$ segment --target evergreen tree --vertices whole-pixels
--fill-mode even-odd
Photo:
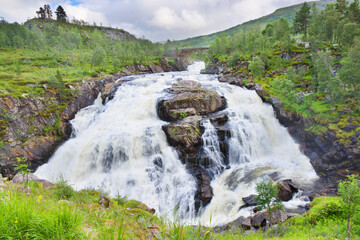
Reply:
[[[56,10],[56,12],[55,10],[56,16],[58,21],[66,21],[67,15],[62,6],[60,5],[59,5]]]
[[[359,0],[353,0],[355,1],[351,3],[347,11],[346,16],[352,21],[358,23],[360,23],[360,13]]]
[[[335,7],[339,12],[341,15],[342,18],[345,14],[347,7],[348,2],[345,0],[337,0],[335,6]]]
[[[305,2],[302,6],[302,8],[296,13],[294,21],[293,29],[295,34],[298,33],[304,33],[304,36],[306,40],[307,34],[307,29],[310,23],[310,6]]]
[[[45,5],[44,4],[45,18],[50,19],[52,19],[52,11],[49,4]]]
[[[36,12],[38,16],[38,18],[43,19],[45,19],[45,10],[41,7],[40,6],[39,11],[36,11]]]
[[[261,78],[265,73],[265,64],[261,58],[259,57],[254,57],[253,61],[249,64],[249,69],[254,76],[258,78]]]
[[[341,88],[340,81],[338,77],[334,76],[334,71],[331,66],[334,59],[329,52],[318,52],[318,54],[314,55],[313,59],[314,65],[314,82],[317,83],[317,91],[320,93],[329,95],[329,100],[332,104],[336,101],[341,99],[343,95],[343,89]]]
[[[342,68],[339,73],[340,77],[340,78],[343,82],[344,83],[348,85],[349,90],[352,94],[354,100],[358,100],[358,103],[360,103],[360,80],[359,82],[360,76],[360,49],[357,45],[353,48],[349,50],[348,56],[343,59],[342,64]]]

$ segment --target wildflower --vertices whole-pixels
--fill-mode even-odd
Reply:
[[[42,198],[44,197],[41,195],[39,195],[37,201],[38,202],[40,203]]]
[[[15,223],[16,224],[19,222],[16,220]]]

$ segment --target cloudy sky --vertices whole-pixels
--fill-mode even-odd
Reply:
[[[46,1],[38,0],[0,0],[0,15],[10,22],[16,21],[20,23],[24,22],[28,19],[36,16],[35,11],[45,4],[49,4],[54,11],[58,5],[62,5],[71,21],[73,17],[92,23],[96,22],[99,25],[115,27],[121,28],[139,37],[144,37],[153,41],[176,40],[207,34],[223,30],[236,25],[271,13],[278,8],[304,2],[304,0],[50,0]]]

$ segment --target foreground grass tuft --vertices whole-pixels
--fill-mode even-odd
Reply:
[[[99,197],[102,192],[92,189],[77,191],[73,190],[64,180],[52,188],[44,189],[42,184],[32,182],[28,183],[31,189],[29,193],[22,192],[24,186],[10,183],[6,183],[0,190],[0,239],[105,239],[199,239],[203,240],[212,239],[273,239],[347,239],[347,221],[341,199],[337,197],[323,197],[317,198],[313,201],[311,210],[306,214],[292,218],[283,224],[279,224],[266,231],[257,230],[245,231],[239,231],[236,226],[220,233],[211,228],[207,228],[200,225],[196,226],[189,226],[179,221],[171,222],[164,218],[159,218],[150,212],[148,207],[138,201],[130,200],[120,196],[110,199],[112,203],[109,208],[100,207],[98,203]],[[360,221],[359,210],[354,216],[353,239],[360,239]]]

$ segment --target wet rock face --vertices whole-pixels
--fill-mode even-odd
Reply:
[[[159,118],[165,121],[172,122],[162,127],[167,137],[169,144],[177,149],[181,160],[188,170],[195,178],[197,182],[197,190],[195,194],[195,207],[198,211],[199,207],[205,206],[210,202],[213,196],[213,192],[210,183],[212,179],[211,171],[207,167],[207,161],[201,157],[202,139],[204,129],[201,125],[201,121],[211,114],[226,108],[226,100],[214,91],[202,88],[199,82],[185,80],[181,80],[166,91],[174,95],[170,99],[160,100],[157,105],[157,111]],[[224,125],[229,120],[225,114],[218,116],[213,116],[209,119],[215,127],[218,127],[218,132],[221,133],[220,126]],[[225,134],[223,140],[225,140]]]
[[[176,147],[180,152],[184,156],[188,155],[187,158],[191,158],[190,154],[195,153],[201,144],[201,137],[203,130],[200,124],[201,116],[190,116],[192,117],[187,117],[181,121],[168,125],[163,126],[163,129],[167,137],[167,139],[170,145]]]
[[[73,96],[68,100],[58,98],[56,94],[48,91],[46,84],[44,87],[46,91],[44,95],[36,98],[27,97],[15,98],[12,96],[0,97],[0,172],[4,177],[13,174],[14,170],[13,166],[16,162],[17,157],[26,157],[29,161],[30,167],[33,171],[39,166],[46,163],[57,147],[71,136],[72,129],[69,121],[74,118],[76,113],[83,108],[93,104],[100,92],[104,92],[103,101],[111,99],[122,82],[116,80],[125,76],[141,73],[154,73],[170,71],[181,71],[186,70],[187,61],[181,60],[176,60],[175,63],[170,63],[165,59],[161,59],[158,65],[150,64],[150,66],[130,66],[123,70],[115,74],[86,80],[65,86],[73,90]]]

